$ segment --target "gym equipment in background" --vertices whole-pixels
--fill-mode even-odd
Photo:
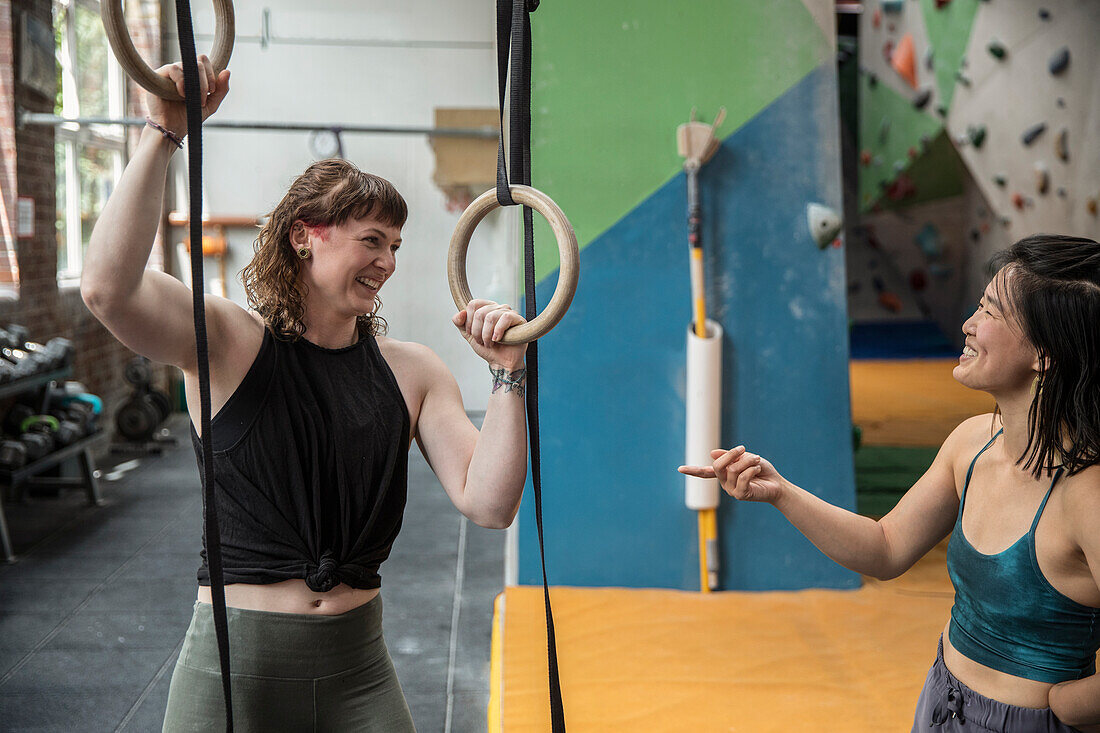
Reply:
[[[706,297],[698,174],[701,167],[717,151],[719,143],[713,132],[724,120],[727,111],[722,108],[711,125],[696,121],[694,108],[689,122],[677,128],[678,153],[685,158],[684,168],[687,179],[688,237],[691,258],[690,271],[694,319],[687,332],[685,464],[705,466],[711,464],[710,451],[719,447],[721,439],[722,326],[706,317]],[[700,587],[703,593],[718,589],[719,567],[717,508],[719,501],[718,480],[685,476],[685,505],[698,512],[699,529]]]
[[[138,356],[127,363],[124,373],[125,380],[133,386],[134,390],[127,400],[120,405],[115,415],[115,433],[123,439],[112,444],[112,452],[159,453],[165,446],[174,445],[178,442],[161,427],[173,410],[169,396],[152,385],[152,363],[146,357]]]

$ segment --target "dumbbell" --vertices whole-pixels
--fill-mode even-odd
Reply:
[[[154,433],[161,421],[160,412],[148,392],[139,392],[121,405],[115,415],[116,427],[119,433],[128,440],[135,442],[145,442],[151,440]]]
[[[64,447],[72,444],[84,436],[85,432],[82,414],[78,419],[73,419],[73,415],[66,410],[55,410],[50,413],[58,422],[58,427],[54,434],[56,442],[58,447]]]
[[[76,352],[75,346],[70,340],[60,337],[56,337],[49,340],[45,345],[47,350],[53,354],[57,368],[61,368],[71,366],[75,358]]]
[[[35,342],[24,342],[22,349],[28,353],[38,366],[38,371],[45,371],[57,368],[59,365],[59,360],[52,351],[42,344]]]
[[[90,434],[94,432],[96,418],[93,406],[89,403],[77,400],[73,400],[64,406],[60,411],[70,420],[78,425],[82,436]]]
[[[24,443],[14,440],[4,440],[0,445],[0,468],[12,471],[16,470],[24,466],[27,462],[27,447]]]
[[[55,417],[48,415],[39,415],[37,414],[25,419],[20,426],[21,431],[24,435],[35,434],[41,435],[45,437],[47,442],[47,453],[53,451],[58,442],[58,435],[60,428],[60,421]]]
[[[48,435],[37,432],[29,432],[20,436],[18,440],[25,446],[26,452],[26,461],[29,463],[37,460],[49,454],[53,449],[53,441]]]
[[[39,360],[34,358],[27,352],[20,349],[5,347],[0,350],[0,355],[13,366],[13,370],[12,374],[14,379],[25,377],[38,373],[39,369]]]

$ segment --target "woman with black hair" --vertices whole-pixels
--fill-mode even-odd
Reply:
[[[1100,630],[1100,243],[1083,238],[1036,234],[994,257],[992,278],[971,317],[962,325],[966,344],[952,375],[963,385],[990,393],[997,400],[996,412],[967,419],[948,436],[930,468],[886,516],[877,521],[828,504],[782,477],[768,460],[741,447],[712,451],[712,466],[681,466],[682,474],[718,478],[727,493],[740,500],[770,502],[826,555],[849,569],[884,580],[898,577],[951,532],[947,565],[956,599],[917,706],[913,730],[1066,731],[1100,731],[1100,679],[1095,670]]]

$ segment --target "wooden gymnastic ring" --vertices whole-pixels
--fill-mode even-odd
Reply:
[[[564,213],[549,196],[531,187],[511,184],[510,190],[513,201],[532,208],[546,218],[554,233],[559,248],[560,266],[558,281],[553,296],[543,311],[527,323],[514,326],[506,331],[500,343],[512,345],[535,341],[553,328],[566,313],[575,293],[579,275],[579,251],[575,233]],[[466,256],[473,231],[488,213],[499,206],[495,188],[482,194],[467,207],[458,221],[450,242],[447,267],[449,284],[455,305],[464,310],[472,299],[466,272]]]
[[[122,0],[101,0],[101,17],[109,43],[120,65],[130,78],[146,90],[164,99],[172,101],[183,101],[177,90],[175,83],[169,79],[159,75],[141,58],[134,46],[125,22]],[[210,58],[216,74],[222,72],[227,66],[232,53],[235,35],[234,13],[232,0],[214,0],[216,22],[215,39]]]

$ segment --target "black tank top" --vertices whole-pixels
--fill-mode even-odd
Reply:
[[[214,454],[215,484],[225,583],[269,584],[290,579],[304,579],[311,590],[324,593],[341,582],[358,589],[380,588],[379,565],[385,560],[400,529],[406,498],[410,418],[396,379],[371,336],[361,336],[357,343],[342,349],[325,349],[302,339],[293,342],[278,340],[266,328],[261,348],[244,380],[212,421],[211,435]],[[201,585],[210,585],[205,549],[197,578]],[[192,438],[201,471],[201,443],[192,425]]]

